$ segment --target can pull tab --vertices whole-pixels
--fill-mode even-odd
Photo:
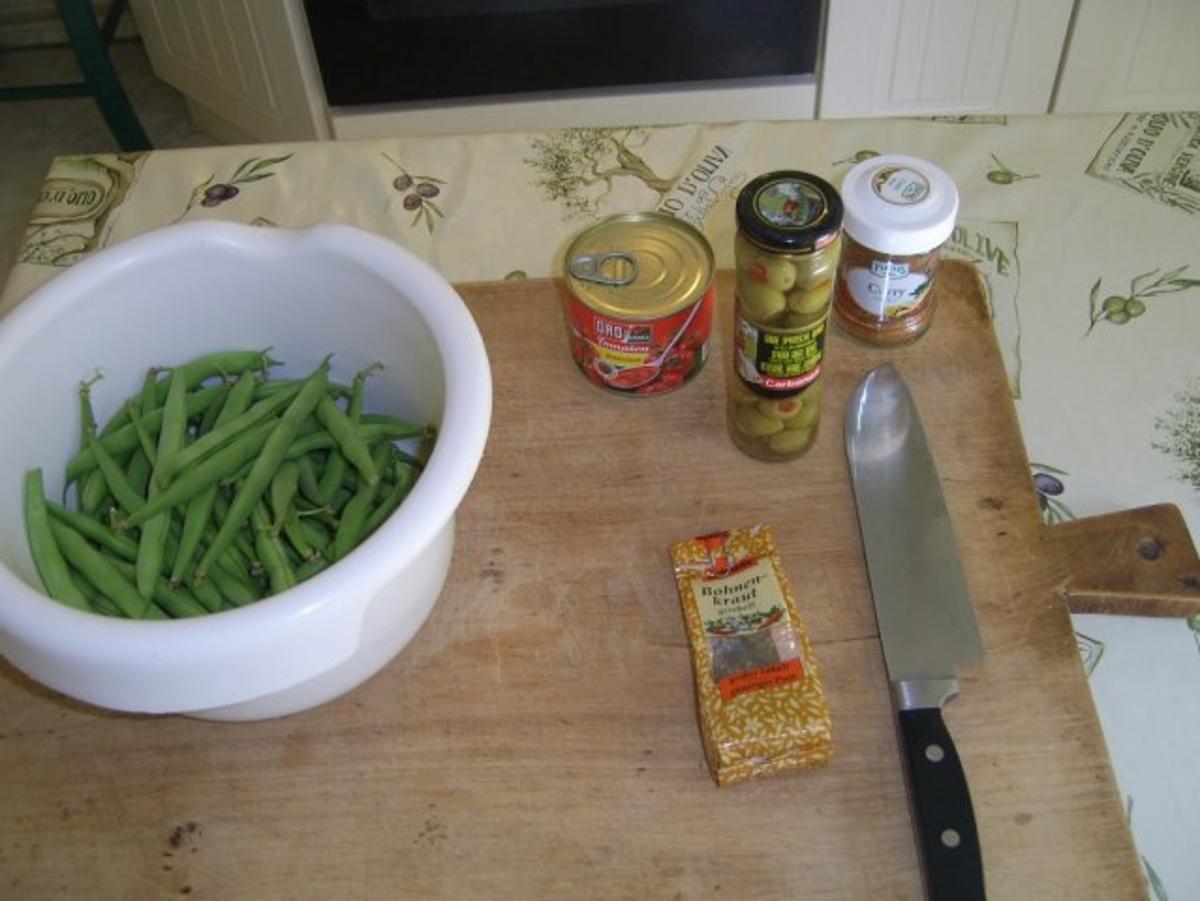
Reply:
[[[609,286],[623,286],[633,283],[638,278],[638,266],[635,257],[630,253],[618,251],[593,255],[580,255],[571,260],[569,268],[572,275],[581,280]]]

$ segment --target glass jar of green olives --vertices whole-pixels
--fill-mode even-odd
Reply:
[[[778,171],[755,178],[741,190],[736,205],[734,371],[729,383],[727,410],[729,431],[736,446],[754,458],[772,461],[792,459],[806,452],[815,441],[820,419],[821,377],[832,290],[841,242],[842,202],[836,190],[818,176],[796,171]]]

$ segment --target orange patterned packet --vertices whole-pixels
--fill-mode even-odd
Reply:
[[[826,764],[832,755],[830,717],[815,659],[769,525],[756,525],[673,543],[670,551],[691,652],[702,741],[710,769],[718,785]]]

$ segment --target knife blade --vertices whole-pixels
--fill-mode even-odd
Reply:
[[[955,746],[942,718],[942,706],[958,693],[956,666],[982,660],[983,648],[952,526],[920,417],[905,383],[891,364],[871,370],[854,391],[845,414],[845,442],[873,601],[905,757],[908,788],[927,894],[934,901],[985,898],[983,865],[968,785]]]

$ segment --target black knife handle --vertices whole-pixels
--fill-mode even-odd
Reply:
[[[921,853],[927,895],[930,901],[971,901],[985,898],[983,869],[977,830],[967,782],[958,755],[939,708],[900,710],[898,717],[908,770],[910,799]]]

